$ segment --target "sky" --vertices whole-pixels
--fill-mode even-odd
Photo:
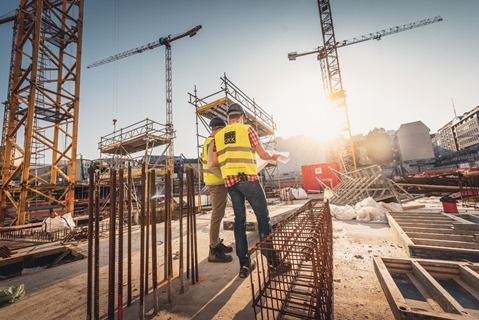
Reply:
[[[290,51],[305,52],[323,45],[317,2],[312,0],[174,0],[85,0],[78,145],[78,152],[86,159],[100,158],[98,147],[101,137],[113,132],[113,118],[118,129],[149,118],[162,124],[166,123],[165,48],[160,47],[88,70],[87,65],[117,53],[155,41],[164,36],[180,34],[198,25],[204,27],[193,37],[180,39],[172,43],[173,124],[176,131],[175,155],[183,154],[187,157],[197,157],[195,108],[188,102],[196,87],[198,96],[204,97],[220,90],[223,74],[274,118],[278,130],[276,136],[284,139],[301,135],[320,138],[331,136],[330,105],[325,97],[319,63],[314,55],[303,56],[292,62],[286,57]],[[330,0],[336,39],[339,41],[440,15],[444,21],[385,37],[379,41],[372,40],[338,49],[343,85],[346,92],[352,134],[366,134],[376,127],[396,131],[402,123],[421,121],[434,133],[454,117],[453,104],[459,116],[479,105],[479,68],[477,36],[479,32],[479,2],[474,0],[358,0]],[[13,23],[0,25],[0,102],[6,101]],[[0,17],[19,7],[19,0],[0,0]]]

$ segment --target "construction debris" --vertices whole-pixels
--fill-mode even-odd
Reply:
[[[332,195],[329,200],[331,204],[338,205],[353,205],[369,197],[373,198],[376,202],[383,201],[393,201],[399,203],[410,201],[420,196],[410,194],[392,180],[385,177],[380,166],[376,165],[370,167],[346,173],[335,172],[341,176],[341,182],[332,189]]]

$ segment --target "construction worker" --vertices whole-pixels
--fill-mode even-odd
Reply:
[[[228,119],[228,125],[215,135],[215,155],[214,162],[219,164],[224,182],[231,199],[235,216],[234,225],[234,233],[236,245],[236,253],[239,259],[240,267],[239,277],[246,278],[255,267],[255,262],[250,260],[248,256],[248,245],[246,233],[246,208],[245,203],[247,199],[253,210],[257,220],[260,242],[272,231],[266,197],[257,175],[256,152],[262,160],[276,160],[280,155],[268,153],[262,145],[256,131],[252,126],[244,124],[244,110],[238,103],[234,103],[229,106],[227,111]],[[262,254],[267,258],[270,271],[280,274],[289,271],[292,266],[286,261],[281,261],[273,249],[271,244],[262,248]]]
[[[210,230],[209,234],[210,240],[210,247],[208,259],[209,262],[227,263],[232,261],[232,256],[225,254],[233,251],[232,247],[223,244],[223,240],[219,238],[219,234],[221,222],[224,217],[227,200],[227,190],[224,184],[219,166],[214,166],[212,158],[213,157],[214,139],[216,133],[226,126],[226,121],[219,117],[213,117],[210,121],[209,126],[211,130],[211,134],[205,141],[203,147],[203,154],[202,158],[203,168],[203,180],[208,189],[210,195],[212,210],[210,224]]]

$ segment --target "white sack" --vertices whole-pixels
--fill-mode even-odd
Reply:
[[[53,218],[47,217],[49,218],[44,219],[42,223],[43,230],[47,232],[60,230],[67,229],[72,229],[75,225],[75,224],[71,216],[71,213],[66,213],[62,216],[57,216]]]
[[[393,202],[389,203],[380,202],[379,204],[385,209],[390,212],[396,212],[403,211],[403,210],[402,206],[398,203]]]
[[[381,208],[377,207],[363,207],[357,210],[356,211],[357,215],[356,216],[356,220],[360,221],[364,221],[379,222],[386,221],[385,210]]]
[[[297,188],[299,189],[292,188],[291,191],[295,199],[307,199],[308,197],[306,191],[302,188]]]
[[[349,205],[343,206],[330,205],[331,214],[337,219],[340,220],[351,220],[355,218],[356,217],[356,213],[353,207]]]

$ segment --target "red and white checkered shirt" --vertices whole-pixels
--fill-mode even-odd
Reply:
[[[258,135],[255,129],[251,126],[249,126],[248,133],[250,142],[253,149],[254,149],[260,144],[260,140]],[[240,178],[236,175],[237,176],[229,175],[231,176],[227,176],[224,180],[224,183],[226,187],[230,187],[234,185],[239,182],[240,182]],[[246,175],[247,181],[256,181],[259,179],[257,175]],[[229,123],[230,124],[237,123],[241,123],[236,119],[231,119]],[[216,153],[216,145],[214,145],[214,150]]]

